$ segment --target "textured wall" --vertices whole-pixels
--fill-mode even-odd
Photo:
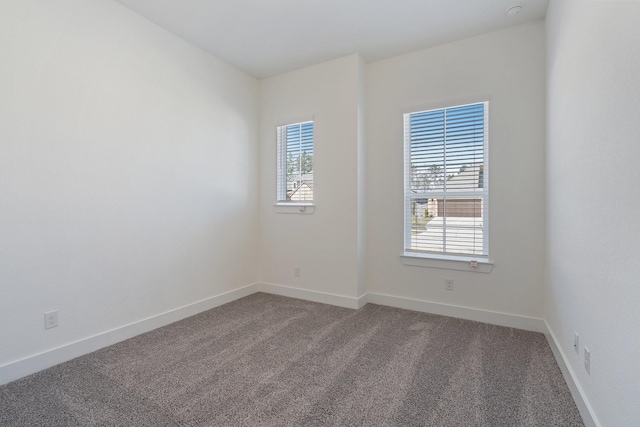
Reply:
[[[181,40],[113,1],[62,0],[57,2],[28,0],[0,4],[0,201],[0,365],[100,333],[255,282],[257,278],[257,105],[257,81]],[[59,309],[59,328],[44,331],[43,311]]]
[[[260,129],[261,141],[260,164],[260,221],[261,243],[260,249],[261,281],[274,284],[351,297],[357,297],[359,276],[358,243],[358,115],[362,64],[357,54],[260,81]],[[278,214],[274,208],[276,200],[276,126],[313,118],[314,122],[314,203],[316,207],[314,214]],[[294,277],[293,266],[301,266],[301,277]]]
[[[640,354],[640,290],[638,279],[640,275],[640,201],[638,160],[640,156],[640,50],[637,45],[640,38],[640,2],[609,2],[555,1],[550,4],[547,18],[548,74],[547,215],[547,266],[546,319],[578,381],[602,426],[631,426],[640,423],[640,368],[636,357]],[[591,350],[591,375],[587,374],[583,366],[584,345]],[[573,331],[580,333],[580,355],[573,351]]]
[[[367,167],[368,289],[372,292],[538,318],[543,315],[544,215],[544,24],[540,22],[491,33],[367,65]],[[490,222],[489,243],[490,259],[496,263],[491,274],[408,266],[402,265],[400,257],[403,250],[403,113],[435,103],[449,101],[454,102],[477,96],[489,96]],[[455,280],[455,292],[444,291],[445,277]]]

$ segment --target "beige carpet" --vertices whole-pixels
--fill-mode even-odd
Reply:
[[[258,293],[0,387],[0,426],[126,425],[131,426],[240,426],[386,425],[409,426],[583,426],[582,421],[548,345],[542,334],[369,304],[358,311],[304,301]]]

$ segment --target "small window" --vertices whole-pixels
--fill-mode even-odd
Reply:
[[[314,143],[314,130],[312,121],[277,127],[277,203],[308,204],[313,204],[313,165]]]
[[[488,152],[487,147],[488,101],[439,109],[404,114],[405,130],[405,254],[438,255],[456,256],[466,258],[488,258]]]

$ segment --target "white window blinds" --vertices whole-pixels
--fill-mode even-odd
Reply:
[[[313,164],[314,136],[313,121],[277,127],[277,190],[277,203],[298,203],[311,204],[313,200]]]
[[[488,159],[487,140],[488,102],[484,102],[452,107],[404,114],[405,130],[405,252],[461,256],[476,258],[488,256]]]

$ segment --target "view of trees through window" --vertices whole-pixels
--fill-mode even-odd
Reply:
[[[305,151],[301,152],[303,153],[297,152],[295,155],[293,151],[288,151],[287,156],[287,176],[292,179],[300,175],[312,172],[313,168],[312,166],[313,162],[313,154],[309,154]]]
[[[405,136],[407,155],[405,203],[406,208],[405,235],[405,250],[424,252],[486,256],[487,248],[484,233],[486,224],[488,188],[485,184],[485,158],[487,103],[479,103],[405,114],[406,132]]]
[[[279,166],[278,175],[279,201],[294,201],[313,202],[313,165],[314,143],[313,121],[284,126],[278,129],[279,140],[278,145]]]

